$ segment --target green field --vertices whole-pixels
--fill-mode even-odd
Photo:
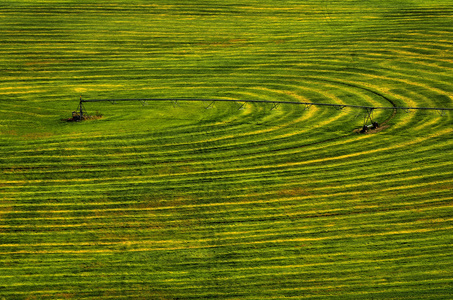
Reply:
[[[364,110],[295,105],[245,104],[218,102],[207,109],[208,102],[160,102],[84,103],[89,114],[102,114],[103,118],[80,122],[64,122],[78,106],[78,99],[178,97],[310,102],[355,105],[453,108],[453,0],[255,1],[95,0],[4,0],[0,6],[0,299],[453,299],[453,112],[376,110],[373,117],[382,125],[378,131],[361,134],[354,132],[363,125]]]

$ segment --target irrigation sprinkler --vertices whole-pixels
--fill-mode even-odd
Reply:
[[[205,109],[209,109],[213,107],[214,106],[214,102],[216,101],[212,101],[206,108],[205,106]]]
[[[273,102],[273,106],[272,106],[271,110],[274,110],[278,108],[280,104],[279,102]]]
[[[239,108],[238,106],[238,110],[242,110],[245,109],[246,103],[247,102],[243,102],[241,105],[238,101]]]
[[[437,113],[442,117],[446,115],[446,111],[442,109],[438,110],[437,109]]]

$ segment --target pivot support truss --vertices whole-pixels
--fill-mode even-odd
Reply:
[[[404,107],[392,106],[388,107],[351,105],[341,104],[319,103],[311,102],[283,101],[260,100],[248,99],[250,100],[242,99],[214,99],[192,98],[143,98],[121,99],[82,99],[81,96],[78,109],[82,118],[85,112],[83,105],[83,103],[94,102],[110,102],[113,104],[122,101],[140,101],[144,106],[148,101],[152,102],[165,101],[171,101],[175,107],[179,101],[196,102],[208,102],[207,109],[212,107],[217,102],[234,102],[241,105],[239,109],[243,108],[246,103],[267,103],[272,104],[272,111],[282,104],[304,105],[304,110],[308,110],[312,106],[317,106],[332,107],[341,110],[345,108],[362,109],[366,110],[365,118],[365,122],[372,121],[372,114],[374,110],[402,110],[406,111],[415,110],[431,110],[439,112],[443,116],[447,110],[452,112],[453,108],[429,107]]]

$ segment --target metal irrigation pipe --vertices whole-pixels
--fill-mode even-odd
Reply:
[[[109,102],[114,103],[120,101],[139,101],[143,102],[150,101],[187,101],[210,102],[230,102],[253,103],[260,103],[283,104],[291,104],[313,106],[311,105],[320,106],[326,106],[335,107],[340,109],[345,108],[355,108],[371,110],[381,109],[386,110],[429,110],[445,111],[449,111],[453,110],[453,108],[425,107],[399,107],[395,106],[389,107],[380,107],[355,105],[337,104],[322,103],[308,102],[286,101],[257,100],[231,99],[214,99],[192,98],[144,98],[122,99],[97,99],[85,100],[80,97],[80,104],[88,102]]]

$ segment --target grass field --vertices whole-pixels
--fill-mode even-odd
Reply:
[[[244,99],[332,103],[354,105],[432,107],[453,107],[453,2],[449,0],[378,1],[212,0],[184,1],[167,0],[53,1],[5,0],[0,5],[0,299],[453,299],[453,114],[430,111],[374,111],[374,118],[382,125],[379,132],[358,134],[353,131],[363,125],[364,111],[293,105],[247,104],[240,110],[238,104],[220,102],[209,108],[202,102],[170,102],[85,103],[88,113],[102,113],[102,119],[79,122],[64,122],[76,108],[81,95],[84,99],[180,97]]]

